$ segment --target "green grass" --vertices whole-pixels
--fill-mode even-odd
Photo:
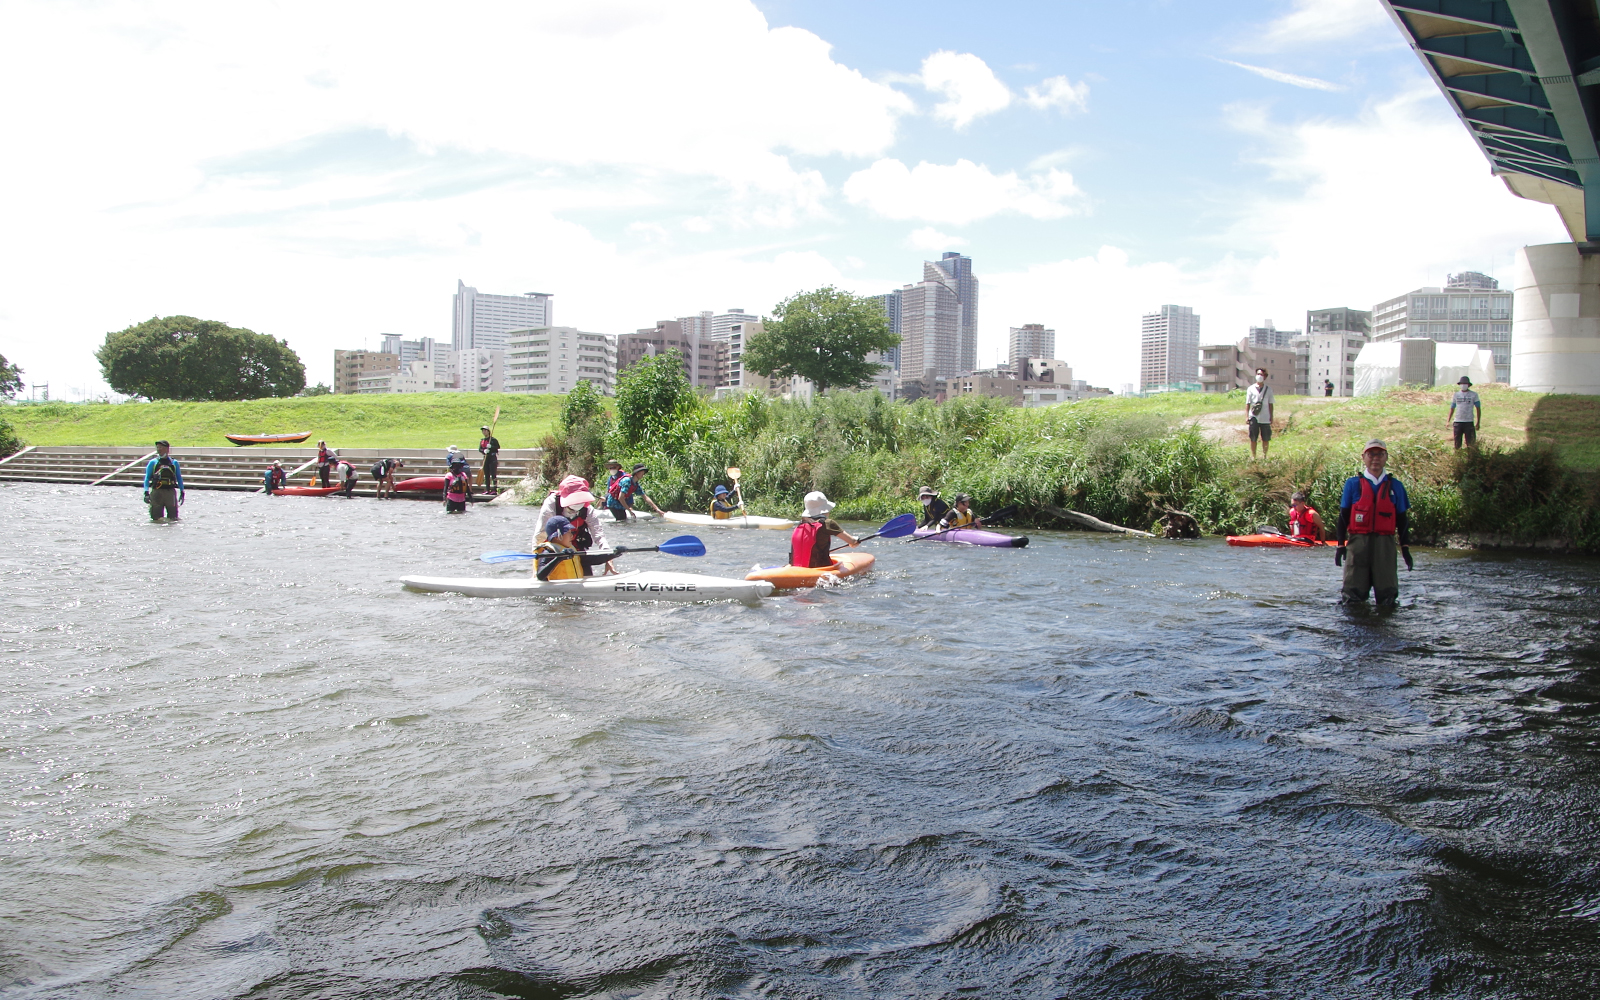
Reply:
[[[334,447],[377,448],[444,448],[453,443],[471,451],[478,439],[480,425],[490,422],[497,405],[502,411],[494,432],[505,448],[534,448],[555,423],[563,397],[556,395],[453,393],[422,393],[382,395],[342,395],[229,402],[30,403],[8,407],[2,412],[26,445],[143,445],[162,437],[178,447],[231,447],[223,433],[280,433],[311,431],[309,446],[324,438]]]

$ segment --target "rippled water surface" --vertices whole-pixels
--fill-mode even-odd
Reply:
[[[746,606],[495,601],[402,592],[400,575],[526,573],[471,561],[482,550],[525,546],[532,511],[483,507],[446,517],[433,504],[196,493],[181,524],[150,526],[130,490],[0,485],[0,677],[4,678],[0,994],[9,997],[1589,997],[1599,990],[1600,563],[1421,551],[1393,616],[1336,607],[1337,572],[1327,554],[1045,532],[1023,551],[873,541],[879,572],[841,587]],[[631,565],[737,575],[784,552],[782,533],[702,530],[708,557],[628,556]],[[652,544],[680,530],[642,525],[618,529],[624,543]]]

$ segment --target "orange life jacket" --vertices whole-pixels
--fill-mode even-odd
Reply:
[[[1396,511],[1392,496],[1392,478],[1386,476],[1377,490],[1365,476],[1359,476],[1361,496],[1352,506],[1348,531],[1353,534],[1395,535],[1397,530]]]

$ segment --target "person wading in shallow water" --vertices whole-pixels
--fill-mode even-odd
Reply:
[[[1337,548],[1334,562],[1343,565],[1342,603],[1363,603],[1371,590],[1379,608],[1393,607],[1398,598],[1399,588],[1396,558],[1396,538],[1408,570],[1414,568],[1409,548],[1408,500],[1403,484],[1385,472],[1387,450],[1383,440],[1371,439],[1363,450],[1363,473],[1347,480],[1342,493],[1340,513],[1336,525]]]
[[[144,502],[148,504],[151,521],[161,520],[163,516],[173,521],[179,520],[179,508],[184,501],[185,493],[180,465],[169,455],[170,445],[166,440],[156,441],[157,456],[147,463],[144,478]]]

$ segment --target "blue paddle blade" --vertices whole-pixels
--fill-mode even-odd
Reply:
[[[657,546],[659,551],[677,556],[696,557],[705,555],[706,551],[704,544],[698,537],[691,535],[673,537]]]
[[[509,550],[501,550],[503,551],[485,552],[480,556],[480,560],[487,563],[496,563],[527,559],[530,560],[534,558],[534,554]]]
[[[882,526],[878,533],[880,537],[891,538],[897,538],[912,534],[916,527],[916,514],[906,513],[893,518]]]

